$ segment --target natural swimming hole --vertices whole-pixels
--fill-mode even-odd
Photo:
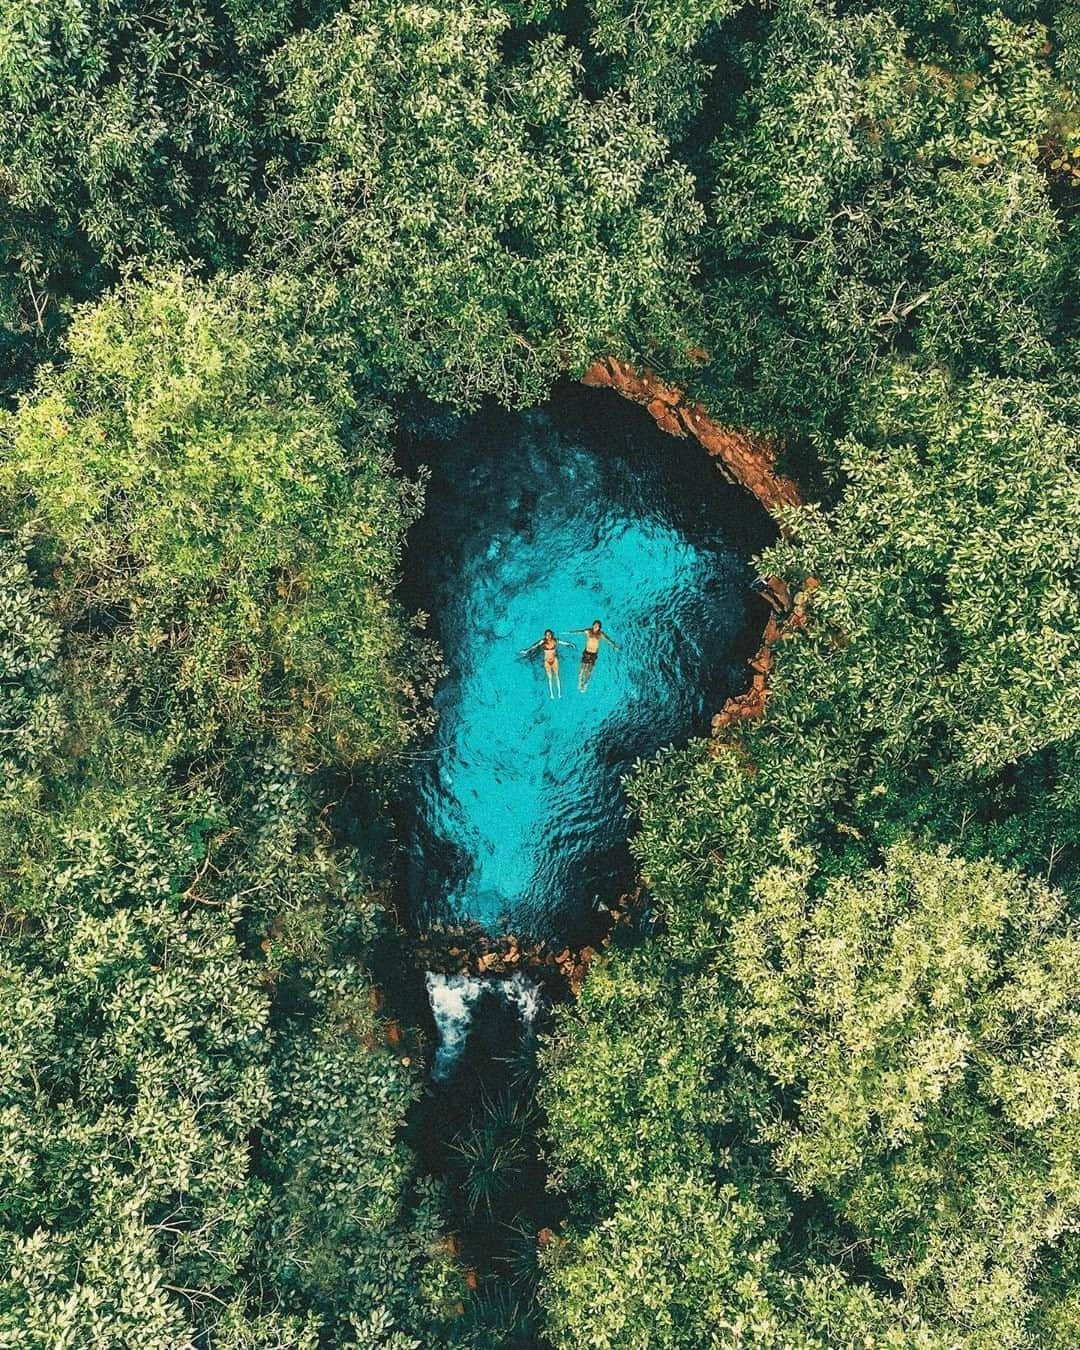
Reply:
[[[416,927],[474,921],[490,930],[572,942],[587,929],[598,901],[611,902],[632,881],[624,778],[638,759],[708,730],[709,718],[727,696],[748,685],[747,657],[759,638],[767,610],[754,593],[752,556],[774,537],[774,526],[750,494],[727,483],[699,445],[660,433],[645,411],[610,394],[567,385],[547,407],[518,413],[489,408],[467,418],[418,420],[402,449],[407,469],[430,468],[425,513],[408,535],[402,596],[410,607],[427,611],[447,668],[434,697],[439,720],[412,773],[405,815],[408,903]],[[570,633],[599,618],[620,649],[603,643],[586,693],[577,692],[583,635]],[[550,698],[542,653],[520,654],[549,628],[576,648],[559,647],[562,698]]]

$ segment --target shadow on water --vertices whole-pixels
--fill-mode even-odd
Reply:
[[[660,433],[643,410],[607,392],[566,384],[548,407],[517,414],[490,408],[468,418],[417,423],[402,449],[406,468],[430,467],[426,512],[408,536],[403,593],[406,605],[429,613],[448,668],[435,697],[440,721],[413,778],[407,821],[407,892],[412,922],[418,927],[472,919],[490,929],[574,942],[589,932],[595,903],[613,899],[633,878],[626,843],[629,825],[621,780],[638,758],[708,729],[709,717],[728,695],[747,686],[746,658],[764,624],[765,608],[752,592],[751,556],[773,538],[773,525],[749,493],[727,484],[699,445]],[[603,646],[586,694],[576,689],[582,637],[569,632],[600,618],[621,649]],[[576,647],[560,649],[562,698],[550,699],[541,654],[519,655],[549,627]]]

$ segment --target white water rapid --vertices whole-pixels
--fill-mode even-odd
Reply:
[[[529,1035],[541,1006],[542,994],[538,985],[519,972],[505,978],[426,972],[425,982],[438,1036],[435,1059],[432,1070],[433,1081],[446,1081],[465,1049],[477,1005],[486,994],[503,999],[508,1006],[514,1008],[521,1022],[523,1034]]]

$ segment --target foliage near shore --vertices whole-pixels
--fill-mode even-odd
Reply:
[[[376,0],[170,0],[160,7],[11,0],[0,16],[0,934],[0,1344],[201,1347],[549,1344],[568,1347],[871,1346],[1064,1349],[1080,1339],[1080,1001],[1077,918],[1077,331],[1080,28],[1074,4],[703,0],[416,4]],[[670,751],[635,777],[636,855],[663,922],[659,935],[597,963],[542,1059],[547,1163],[571,1217],[543,1241],[541,1309],[472,1296],[448,1238],[445,1196],[403,1140],[423,1050],[385,1014],[372,972],[386,954],[388,850],[341,830],[342,806],[377,838],[396,761],[426,724],[437,655],[394,597],[400,549],[423,495],[393,467],[393,421],[414,402],[527,404],[609,352],[657,369],[730,423],[777,435],[808,500],[761,565],[805,590],[806,630],[779,642],[765,718],[735,735]]]
[[[1076,283],[1060,180],[1039,168],[1039,144],[1065,95],[1053,82],[1040,31],[988,13],[948,38],[861,8],[837,16],[780,6],[743,99],[744,113],[717,143],[716,282],[705,282],[715,360],[691,378],[714,404],[785,431],[829,500],[784,514],[789,533],[761,562],[803,592],[807,627],[778,643],[765,718],[720,741],[675,751],[644,768],[631,789],[644,825],[633,846],[666,923],[661,938],[596,970],[556,1035],[540,1090],[555,1143],[554,1180],[579,1200],[577,1220],[547,1256],[549,1325],[555,1345],[803,1345],[1066,1346],[1080,1333],[1074,1285],[1080,1122],[1073,1088],[1079,1003],[1075,954],[1078,692],[1076,385],[1067,285]],[[724,1243],[687,1244],[706,1214],[737,1219]],[[655,1205],[675,1192],[694,1195],[695,1223]],[[679,1277],[643,1273],[678,1252]],[[626,1296],[601,1304],[599,1272]],[[738,1289],[718,1310],[713,1290]]]
[[[368,972],[369,951],[385,922],[367,858],[334,843],[310,775],[320,765],[344,770],[400,749],[420,724],[406,668],[423,673],[428,656],[390,596],[401,534],[417,506],[416,489],[391,472],[384,417],[352,423],[344,410],[304,394],[278,347],[255,338],[245,316],[193,281],[178,278],[131,289],[77,319],[68,338],[69,355],[0,426],[5,521],[0,619],[0,906],[4,924],[2,1238],[6,1274],[0,1294],[0,1338],[18,1345],[306,1346],[369,1334],[402,1344],[435,1328],[462,1288],[443,1254],[438,1199],[395,1134],[421,1085],[414,1060],[390,1043]]]

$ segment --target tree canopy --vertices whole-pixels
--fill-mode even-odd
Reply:
[[[1077,602],[1080,12],[1072,2],[597,0],[347,0],[8,0],[0,30],[0,1344],[48,1347],[598,1346],[1067,1350],[1080,1338],[1077,860],[1080,614]],[[797,593],[797,619],[780,622],[763,716],[662,753],[632,777],[633,853],[655,922],[598,957],[520,1090],[483,1162],[528,1118],[567,1222],[539,1234],[498,1157],[485,1184],[528,1269],[478,1280],[454,1231],[454,1163],[433,1177],[414,1148],[426,1053],[395,921],[394,784],[432,718],[439,653],[397,594],[402,549],[424,506],[424,481],[398,468],[396,428],[416,415],[536,403],[605,355],[660,373],[726,424],[769,438],[804,497],[756,565]]]

